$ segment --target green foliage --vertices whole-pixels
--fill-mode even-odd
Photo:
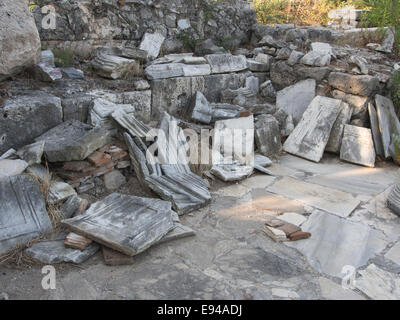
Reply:
[[[400,54],[400,0],[363,0],[363,5],[369,8],[369,12],[365,13],[363,17],[364,25],[372,26],[381,28],[382,31],[384,27],[388,27],[395,36],[394,51],[396,54]]]
[[[52,49],[55,59],[55,63],[57,67],[69,67],[73,66],[74,60],[74,54],[72,50],[68,49],[54,49],[53,51]]]
[[[180,33],[177,36],[178,39],[181,40],[185,48],[186,49],[190,50],[193,52],[194,52],[197,42],[197,40],[192,37],[188,32],[185,31]]]
[[[400,115],[400,71],[396,71],[393,75],[392,81],[391,94],[392,100],[396,109],[398,115]]]

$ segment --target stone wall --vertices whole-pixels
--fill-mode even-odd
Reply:
[[[105,44],[103,42],[118,41],[132,41],[136,46],[146,32],[160,31],[167,39],[164,45],[164,53],[180,51],[185,44],[192,43],[197,40],[211,38],[223,43],[236,44],[245,43],[250,40],[252,26],[256,21],[255,12],[249,8],[248,2],[243,0],[218,1],[212,0],[161,0],[157,1],[143,0],[75,0],[67,1],[39,0],[34,11],[36,21],[42,41],[81,42],[86,44],[93,43]],[[42,29],[42,20],[44,16],[41,11],[42,7],[50,4],[54,5],[56,12],[56,30]]]

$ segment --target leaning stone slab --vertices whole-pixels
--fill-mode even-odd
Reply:
[[[44,141],[40,141],[23,147],[17,151],[17,155],[22,159],[28,163],[28,165],[36,164],[40,164],[41,163],[41,159],[44,151]]]
[[[376,95],[375,99],[377,110],[379,129],[381,134],[383,146],[384,154],[385,158],[389,158],[391,156],[389,150],[393,133],[394,135],[400,135],[400,123],[397,117],[394,107],[393,102],[389,99],[380,95]]]
[[[145,33],[145,34],[139,47],[139,49],[146,51],[148,55],[148,59],[152,60],[158,57],[161,49],[161,47],[165,39],[165,37],[161,34],[157,32],[153,33]]]
[[[371,130],[366,128],[359,127],[350,125],[345,125],[343,137],[340,154],[340,159],[353,163],[369,167],[375,167],[375,158],[376,156],[372,136]]]
[[[91,109],[90,114],[90,124],[94,126],[101,126],[110,130],[117,128],[115,122],[111,117],[112,113],[119,109],[123,109],[126,113],[131,114],[135,114],[135,107],[129,104],[117,104],[105,99],[100,98],[93,100]]]
[[[57,80],[62,79],[62,72],[57,68],[52,67],[46,63],[40,63],[36,65],[35,64],[34,70],[35,78],[41,81],[46,82],[53,82]]]
[[[316,93],[316,81],[313,79],[308,79],[299,82],[294,85],[277,92],[277,99],[276,101],[278,109],[283,109],[287,114],[291,115],[296,125],[300,121],[304,112],[310,104],[314,98]]]
[[[301,120],[290,135],[286,141],[283,148],[287,152],[315,162],[319,162],[323,155],[326,145],[328,142],[332,128],[342,108],[342,102],[339,100],[320,96],[316,96],[312,101],[306,111],[305,111]]]
[[[351,266],[357,269],[363,267],[369,260],[384,250],[388,243],[387,239],[383,233],[374,229],[367,225],[346,220],[324,212],[318,211],[314,211],[308,219],[302,226],[303,231],[312,233],[312,237],[303,241],[285,243],[286,245],[297,249],[305,256],[313,268],[322,273],[337,277],[343,277],[342,271],[344,266]]]
[[[110,136],[108,131],[101,127],[94,128],[76,120],[72,120],[63,123],[47,132],[35,140],[38,141],[45,141],[45,145],[44,152],[49,162],[58,162],[78,160],[83,160],[96,150],[110,142]]]
[[[125,109],[121,108],[120,108],[111,114],[112,118],[121,126],[129,132],[132,136],[144,138],[148,133],[151,130],[149,126],[138,120],[135,117],[132,113],[127,113]]]
[[[63,115],[61,103],[61,99],[52,95],[41,92],[36,92],[30,95],[19,96],[15,98],[7,100],[0,108],[1,117],[0,118],[0,154],[11,148],[19,148],[30,143],[32,143],[33,139],[61,123]]]
[[[207,100],[204,96],[200,91],[197,91],[196,93],[191,100],[186,113],[187,115],[188,120],[197,121],[203,123],[208,124],[212,121],[213,112],[212,108]]]
[[[340,153],[340,149],[342,144],[342,139],[345,125],[349,123],[352,115],[352,109],[348,103],[342,103],[342,107],[341,111],[332,128],[330,136],[327,144],[325,150],[334,153]]]
[[[388,208],[392,210],[396,215],[400,216],[400,185],[395,185],[395,186],[389,195],[387,200],[387,204]]]
[[[377,112],[373,104],[369,102],[368,107],[369,115],[372,134],[374,142],[375,151],[377,156],[379,156],[383,157],[384,155],[381,132],[380,132],[378,119]]]
[[[24,172],[27,167],[28,167],[28,163],[23,160],[17,160],[19,159],[14,160],[6,159],[2,159],[4,160],[0,160],[0,178],[15,176],[19,175]]]
[[[69,248],[64,245],[64,240],[65,236],[55,240],[45,240],[35,244],[31,247],[25,250],[25,254],[34,259],[43,263],[48,264],[69,263],[73,263],[78,264],[82,263],[98,252],[100,248],[99,244],[94,243],[90,245],[85,249],[81,251],[81,250]]]
[[[355,198],[349,193],[311,183],[305,182],[289,177],[285,177],[268,188],[268,191],[281,195],[291,199],[301,200],[309,205],[342,217],[348,217],[359,204],[361,202]]]
[[[195,231],[189,227],[185,226],[178,222],[174,222],[174,228],[168,233],[158,242],[159,244],[167,242],[174,240],[180,239],[192,236],[195,236]]]
[[[357,271],[361,276],[355,281],[356,285],[356,288],[362,292],[371,299],[376,300],[400,300],[400,277],[398,274],[389,272],[378,268],[375,264],[371,264],[364,270]]]
[[[275,156],[280,152],[282,147],[281,140],[281,136],[280,132],[279,123],[272,115],[260,115],[255,123],[255,142],[257,146],[259,152],[266,156],[270,157]]]
[[[347,93],[368,97],[378,90],[379,81],[378,78],[372,76],[366,75],[352,75],[344,73],[333,72],[329,76],[328,81],[331,86],[340,90]]]
[[[26,175],[22,175],[0,179],[0,254],[3,254],[13,249],[19,245],[22,245],[38,237],[47,231],[51,229],[51,223],[47,212],[44,198],[40,190],[39,184],[33,178]]]
[[[242,55],[236,56],[229,54],[212,54],[205,57],[211,67],[211,74],[228,73],[241,71],[247,69],[247,62],[246,57]]]
[[[110,248],[131,256],[137,255],[156,243],[174,227],[172,216],[171,203],[154,199],[142,198],[114,193],[109,196],[95,203],[87,210],[85,214],[74,218],[62,221],[62,224],[74,232],[93,240]]]
[[[69,197],[76,196],[76,193],[74,189],[68,184],[64,182],[60,181],[52,181],[50,184],[49,193],[49,197],[50,203],[55,204],[63,201],[69,198]]]

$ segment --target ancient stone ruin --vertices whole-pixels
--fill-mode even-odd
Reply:
[[[133,265],[122,277],[130,279],[120,297],[182,299],[186,298],[287,299],[400,299],[399,271],[400,192],[398,171],[400,139],[400,123],[390,95],[393,74],[400,69],[398,57],[391,53],[394,39],[390,33],[383,39],[374,38],[377,29],[359,30],[359,12],[344,10],[330,13],[330,26],[260,25],[247,1],[167,0],[104,0],[36,1],[30,12],[26,0],[0,2],[0,192],[0,263],[11,261],[16,252],[44,264],[90,264],[86,270],[98,282],[103,281],[106,266]],[[360,269],[356,286],[347,292],[339,285],[345,265]],[[44,298],[67,298],[76,291],[67,285],[74,275],[73,271],[60,280],[64,286],[63,292],[49,293]],[[162,278],[164,271],[173,284],[181,276],[188,279],[192,291],[172,289]],[[16,296],[7,281],[0,278],[0,290]],[[108,293],[98,292],[88,298],[106,298]],[[371,34],[375,42],[365,43],[366,32]],[[83,279],[82,286],[91,286],[91,280]],[[134,295],[129,295],[130,285],[136,288]],[[102,259],[94,260],[100,250]]]

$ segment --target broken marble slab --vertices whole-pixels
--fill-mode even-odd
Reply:
[[[368,167],[375,167],[375,151],[372,136],[371,130],[369,129],[356,126],[349,125],[345,125],[341,147],[340,155],[340,159],[343,160]]]
[[[39,137],[35,139],[36,142],[45,141],[44,151],[48,161],[51,162],[60,162],[86,159],[91,153],[109,143],[111,138],[109,132],[105,129],[101,127],[92,128],[93,127],[76,120],[69,120],[51,129]]]
[[[79,209],[81,205],[82,201],[82,199],[78,197],[75,192],[75,194],[70,195],[69,197],[60,207],[60,212],[63,218],[64,219],[68,219],[74,216],[74,215]]]
[[[76,193],[74,189],[68,184],[64,182],[60,181],[51,181],[49,191],[49,197],[50,203],[55,204],[56,204],[65,200],[69,198],[69,197],[76,196]]]
[[[300,63],[310,66],[319,67],[328,66],[331,62],[331,56],[330,54],[326,54],[319,52],[313,50],[309,52],[300,59]]]
[[[400,185],[398,184],[396,185],[395,185],[393,189],[390,193],[387,200],[387,207],[393,211],[396,215],[400,216]]]
[[[209,64],[184,64],[182,65],[183,75],[185,77],[204,76],[210,75],[211,73],[211,68]]]
[[[380,95],[375,95],[375,101],[377,109],[379,128],[382,139],[384,155],[386,159],[391,157],[390,150],[389,150],[393,133],[394,135],[400,136],[400,123],[397,117],[394,107],[393,102],[389,99],[385,97]]]
[[[145,73],[148,79],[150,80],[161,79],[165,79],[179,77],[183,77],[184,75],[183,68],[183,64],[177,63],[171,63],[169,64],[153,64],[149,66],[145,69]]]
[[[9,159],[13,159],[17,157],[16,153],[17,151],[15,149],[11,148],[0,156],[0,160]]]
[[[203,123],[208,124],[211,122],[213,114],[213,109],[210,105],[205,96],[199,91],[197,91],[195,95],[193,97],[188,106],[188,108],[186,112],[186,115],[189,121],[190,120],[197,121]]]
[[[36,164],[40,164],[41,162],[42,154],[43,156],[45,142],[44,141],[40,141],[35,143],[25,146],[21,148],[17,151],[17,154],[20,158],[28,163],[28,165]]]
[[[136,137],[145,138],[151,129],[150,127],[135,117],[134,114],[128,113],[127,113],[125,109],[121,108],[112,113],[112,117],[119,125],[125,129],[134,137]]]
[[[104,53],[125,58],[138,60],[144,62],[147,60],[148,55],[147,51],[142,50],[138,48],[133,47],[119,46],[115,46],[111,47],[103,47],[99,48],[99,51],[104,52]]]
[[[361,202],[351,195],[351,194],[337,190],[299,180],[289,177],[284,177],[268,188],[267,190],[273,193],[285,196],[291,199],[296,199],[306,203],[311,206],[332,213],[341,217],[348,217],[359,204]]]
[[[62,74],[60,70],[61,69],[55,68],[46,63],[40,63],[34,66],[34,70],[35,78],[36,78],[41,81],[48,82],[52,82],[57,80],[62,79]]]
[[[371,129],[374,142],[375,151],[377,156],[383,157],[384,155],[381,132],[380,133],[378,118],[377,112],[373,104],[369,102],[368,107],[368,108],[370,123]]]
[[[47,212],[44,198],[38,183],[34,178],[27,175],[22,175],[6,178],[0,178],[0,254],[3,254],[40,236],[51,229],[51,223]]]
[[[174,225],[172,217],[171,203],[170,202],[147,198],[142,198],[114,193],[95,203],[87,210],[85,214],[71,219],[63,220],[61,224],[74,232],[97,242],[110,248],[130,256],[136,255],[144,251],[156,243],[170,231],[173,229]]]
[[[212,74],[229,73],[242,71],[247,69],[247,60],[245,56],[241,55],[236,56],[229,54],[213,54],[209,55],[204,56],[210,65]]]
[[[400,266],[400,242],[397,242],[385,255],[384,257],[387,259],[388,259]]]
[[[186,63],[184,60],[187,58],[201,58],[199,57],[193,57],[193,54],[195,53],[176,53],[174,54],[169,54],[152,61],[151,65],[157,64],[161,64],[180,63]],[[204,58],[204,63],[207,63],[205,59]]]
[[[326,97],[316,96],[312,101],[304,113],[301,120],[290,135],[282,148],[287,152],[315,162],[319,162],[323,155],[326,145],[328,142],[332,128],[342,108],[342,101]]]
[[[28,166],[28,163],[23,160],[17,160],[19,159],[14,160],[6,159],[2,159],[4,160],[0,160],[0,178],[15,176],[22,174]]]
[[[240,112],[244,110],[244,108],[240,106],[226,103],[210,103],[210,104],[212,108],[212,121],[214,122],[220,120],[225,120],[230,119],[237,118],[240,116]]]
[[[341,148],[344,129],[346,124],[349,124],[353,111],[349,104],[344,102],[341,104],[342,108],[341,111],[332,128],[330,136],[327,144],[325,150],[326,151],[339,154]]]
[[[89,122],[93,127],[100,126],[109,130],[115,129],[116,125],[114,121],[111,117],[112,113],[119,109],[123,109],[126,113],[130,114],[134,114],[136,110],[134,106],[129,104],[117,104],[105,99],[99,98],[93,100],[92,103],[90,113],[90,120]]]
[[[288,223],[293,224],[299,227],[308,220],[307,219],[305,216],[304,216],[300,214],[292,212],[286,212],[281,215],[278,216],[279,219]]]
[[[255,123],[255,142],[257,146],[259,152],[266,156],[270,157],[274,157],[278,155],[282,149],[280,128],[279,127],[279,122],[272,115],[264,114],[257,117],[257,121]]]
[[[357,269],[362,267],[372,258],[384,250],[388,243],[387,239],[383,233],[363,224],[350,221],[331,214],[316,210],[311,215],[308,219],[302,226],[303,231],[312,233],[312,238],[303,241],[286,243],[286,245],[294,248],[300,251],[307,259],[311,266],[319,272],[325,274],[335,277],[342,277],[342,271],[344,266],[352,266]]]
[[[92,61],[91,65],[94,71],[100,76],[106,78],[115,80],[128,76],[133,76],[139,74],[140,67],[140,63],[138,61],[117,56],[104,53],[105,52],[100,51]]]
[[[185,226],[178,222],[174,222],[174,228],[170,231],[158,242],[159,244],[171,241],[188,237],[193,236],[196,234],[194,230],[189,227]]]
[[[273,175],[272,171],[271,171],[268,169],[265,168],[268,167],[272,165],[272,161],[267,157],[260,155],[255,155],[254,159],[254,163],[253,167],[258,171],[269,175]]]
[[[282,90],[277,92],[276,102],[277,106],[277,109],[282,109],[289,115],[291,115],[294,121],[295,125],[299,123],[305,110],[307,109],[311,102],[314,98],[316,93],[316,81],[313,79],[308,79],[299,82],[291,86],[287,87]]]
[[[379,268],[374,264],[370,264],[367,268],[363,270],[359,270],[360,277],[356,279],[355,284],[356,288],[362,292],[371,299],[376,300],[400,300],[400,275],[386,271]]]
[[[230,164],[223,164],[215,165],[210,169],[210,173],[221,179],[221,180],[226,182],[231,181],[239,181],[249,177],[253,172],[253,169],[256,167],[250,166],[242,165],[237,162]],[[263,169],[262,167],[261,170]]]
[[[145,33],[139,47],[139,49],[143,50],[147,52],[148,58],[149,60],[153,60],[158,57],[163,43],[164,43],[165,38],[161,33],[157,32],[153,33]]]
[[[87,247],[93,243],[93,241],[77,234],[72,232],[66,236],[66,237],[64,241],[64,245],[69,248],[76,249],[78,249],[82,251],[86,249]]]
[[[46,264],[71,263],[79,264],[82,263],[98,252],[100,248],[99,244],[94,243],[90,245],[84,250],[75,249],[69,248],[64,245],[65,234],[64,234],[53,240],[44,240],[40,242],[35,244],[29,248],[24,251],[26,255],[36,260]]]

